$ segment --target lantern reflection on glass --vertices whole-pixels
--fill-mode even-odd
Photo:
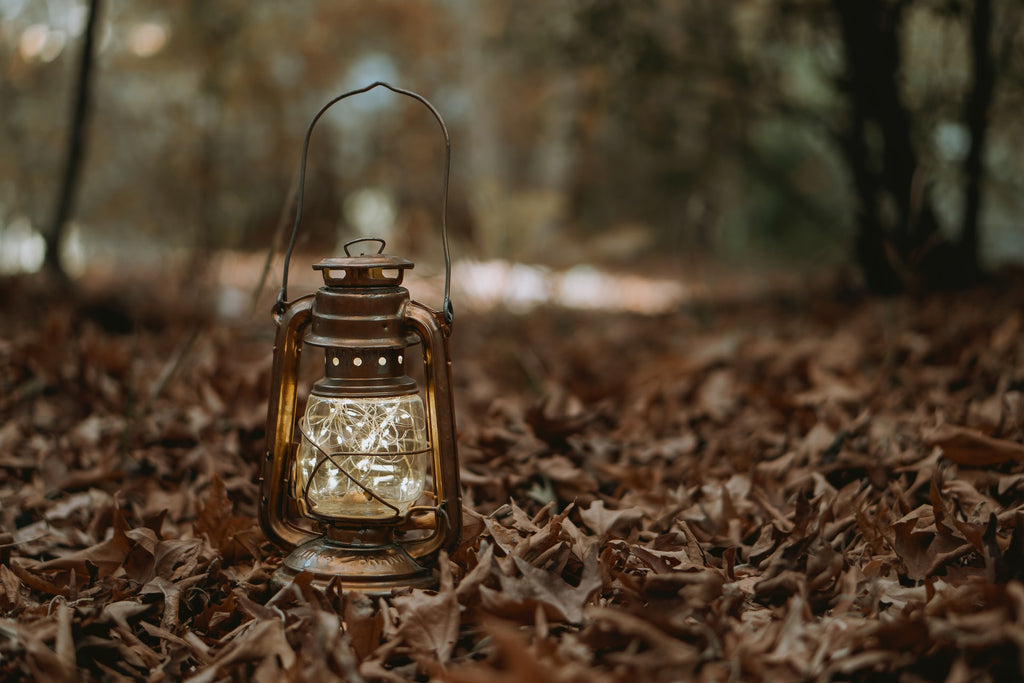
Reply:
[[[453,549],[461,532],[461,507],[448,348],[453,315],[449,298],[450,264],[445,217],[450,155],[447,130],[434,107],[418,94],[381,83],[335,97],[314,117],[305,137],[294,227],[286,258],[277,307],[278,325],[267,427],[267,453],[261,472],[260,522],[271,541],[290,551],[274,578],[280,584],[307,570],[321,584],[339,576],[344,587],[382,593],[399,586],[430,586],[436,579],[431,563],[441,549]],[[359,239],[345,245],[346,256],[324,259],[313,267],[322,273],[324,284],[316,293],[287,303],[288,268],[301,216],[305,164],[310,135],[318,119],[338,100],[381,86],[426,104],[440,125],[447,145],[442,206],[442,232],[446,269],[444,308],[438,313],[412,300],[401,282],[412,262],[383,253],[383,239]],[[312,386],[303,416],[297,419],[299,358],[304,345],[324,349],[324,376]],[[424,362],[424,391],[406,372],[411,352]],[[365,254],[367,243],[376,243],[376,253]]]

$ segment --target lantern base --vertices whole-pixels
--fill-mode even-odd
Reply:
[[[353,590],[374,594],[389,594],[393,588],[435,588],[438,584],[436,573],[430,568],[422,566],[407,553],[400,545],[393,543],[382,545],[358,545],[342,544],[325,537],[320,537],[307,542],[294,549],[284,560],[281,567],[272,576],[272,584],[279,588],[289,584],[301,571],[313,574],[313,584],[323,588],[333,579],[340,578],[344,590]]]

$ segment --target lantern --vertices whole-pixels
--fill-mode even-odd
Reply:
[[[453,550],[461,532],[461,503],[448,344],[453,317],[450,301],[450,257],[445,223],[451,147],[446,126],[435,108],[421,95],[380,82],[335,97],[316,114],[307,130],[301,160],[294,225],[286,256],[275,313],[278,325],[267,424],[267,449],[261,471],[260,522],[269,540],[289,552],[273,579],[279,585],[306,571],[321,585],[338,576],[345,588],[382,593],[399,586],[428,587],[437,581],[432,565],[440,549]],[[405,271],[414,267],[411,261],[383,253],[385,241],[368,237],[345,244],[345,256],[324,259],[312,267],[323,275],[323,286],[314,294],[287,301],[288,270],[301,217],[306,161],[311,133],[319,118],[338,101],[380,86],[424,103],[440,125],[446,144],[441,220],[446,275],[443,309],[440,313],[412,300],[402,284]],[[325,374],[312,385],[302,416],[297,412],[300,356],[304,346],[323,349]],[[423,365],[423,387],[409,375],[406,368],[421,357]]]

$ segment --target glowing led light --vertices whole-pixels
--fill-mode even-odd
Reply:
[[[424,406],[420,396],[413,394],[398,397],[332,398],[311,395],[301,426],[303,433],[296,460],[295,496],[306,499],[314,514],[378,518],[404,514],[423,492],[429,457]]]

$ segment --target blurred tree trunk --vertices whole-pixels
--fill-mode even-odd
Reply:
[[[189,39],[203,66],[196,100],[193,106],[194,125],[193,184],[195,191],[193,209],[195,235],[187,272],[187,281],[200,282],[209,275],[213,250],[221,244],[224,231],[220,200],[223,194],[222,176],[224,167],[222,136],[225,128],[224,110],[229,88],[227,69],[235,54],[237,40],[245,21],[244,10],[231,3],[210,3],[203,0],[193,0],[188,4]]]
[[[977,268],[979,247],[979,221],[982,201],[983,161],[989,121],[989,111],[995,90],[996,66],[991,47],[993,16],[992,0],[976,0],[971,22],[971,41],[973,88],[967,102],[965,119],[970,138],[970,145],[964,164],[965,186],[965,198],[960,247],[970,258],[970,265]]]
[[[508,238],[490,206],[480,206],[491,200],[498,189],[506,186],[508,179],[503,175],[502,153],[498,143],[500,139],[497,104],[500,100],[495,91],[502,88],[500,56],[487,49],[487,36],[493,35],[494,14],[500,11],[500,6],[468,0],[460,0],[453,5],[458,9],[453,14],[457,25],[458,50],[462,54],[460,78],[466,89],[471,102],[471,115],[466,125],[466,143],[459,146],[464,160],[466,194],[470,199],[473,222],[472,233],[479,253],[489,258],[507,252]]]
[[[959,239],[953,243],[942,237],[927,183],[923,179],[912,137],[912,118],[899,90],[904,11],[910,3],[905,0],[831,0],[839,21],[846,68],[843,86],[849,110],[847,125],[840,137],[843,153],[854,183],[858,213],[856,255],[870,290],[881,293],[892,293],[907,289],[963,287],[979,278],[979,220],[982,195],[983,159],[988,123],[988,111],[994,95],[995,67],[990,48],[993,10],[991,0],[975,0],[970,18],[970,35],[973,66],[971,89],[965,112],[965,123],[970,135],[970,144],[964,164],[964,208]]]
[[[47,271],[66,285],[70,281],[60,259],[60,247],[66,233],[73,210],[84,153],[90,101],[91,81],[94,60],[96,29],[101,6],[101,0],[90,0],[78,70],[75,98],[72,109],[65,163],[58,197],[52,221],[45,235],[46,247],[44,264]]]
[[[899,89],[901,34],[904,3],[888,0],[833,0],[832,4],[839,18],[846,70],[843,86],[849,106],[849,119],[841,140],[843,153],[852,176],[857,195],[858,225],[856,255],[870,289],[882,293],[897,292],[906,285],[905,269],[913,251],[930,237],[936,226],[927,193],[914,185],[919,164],[911,140],[911,122]]]

